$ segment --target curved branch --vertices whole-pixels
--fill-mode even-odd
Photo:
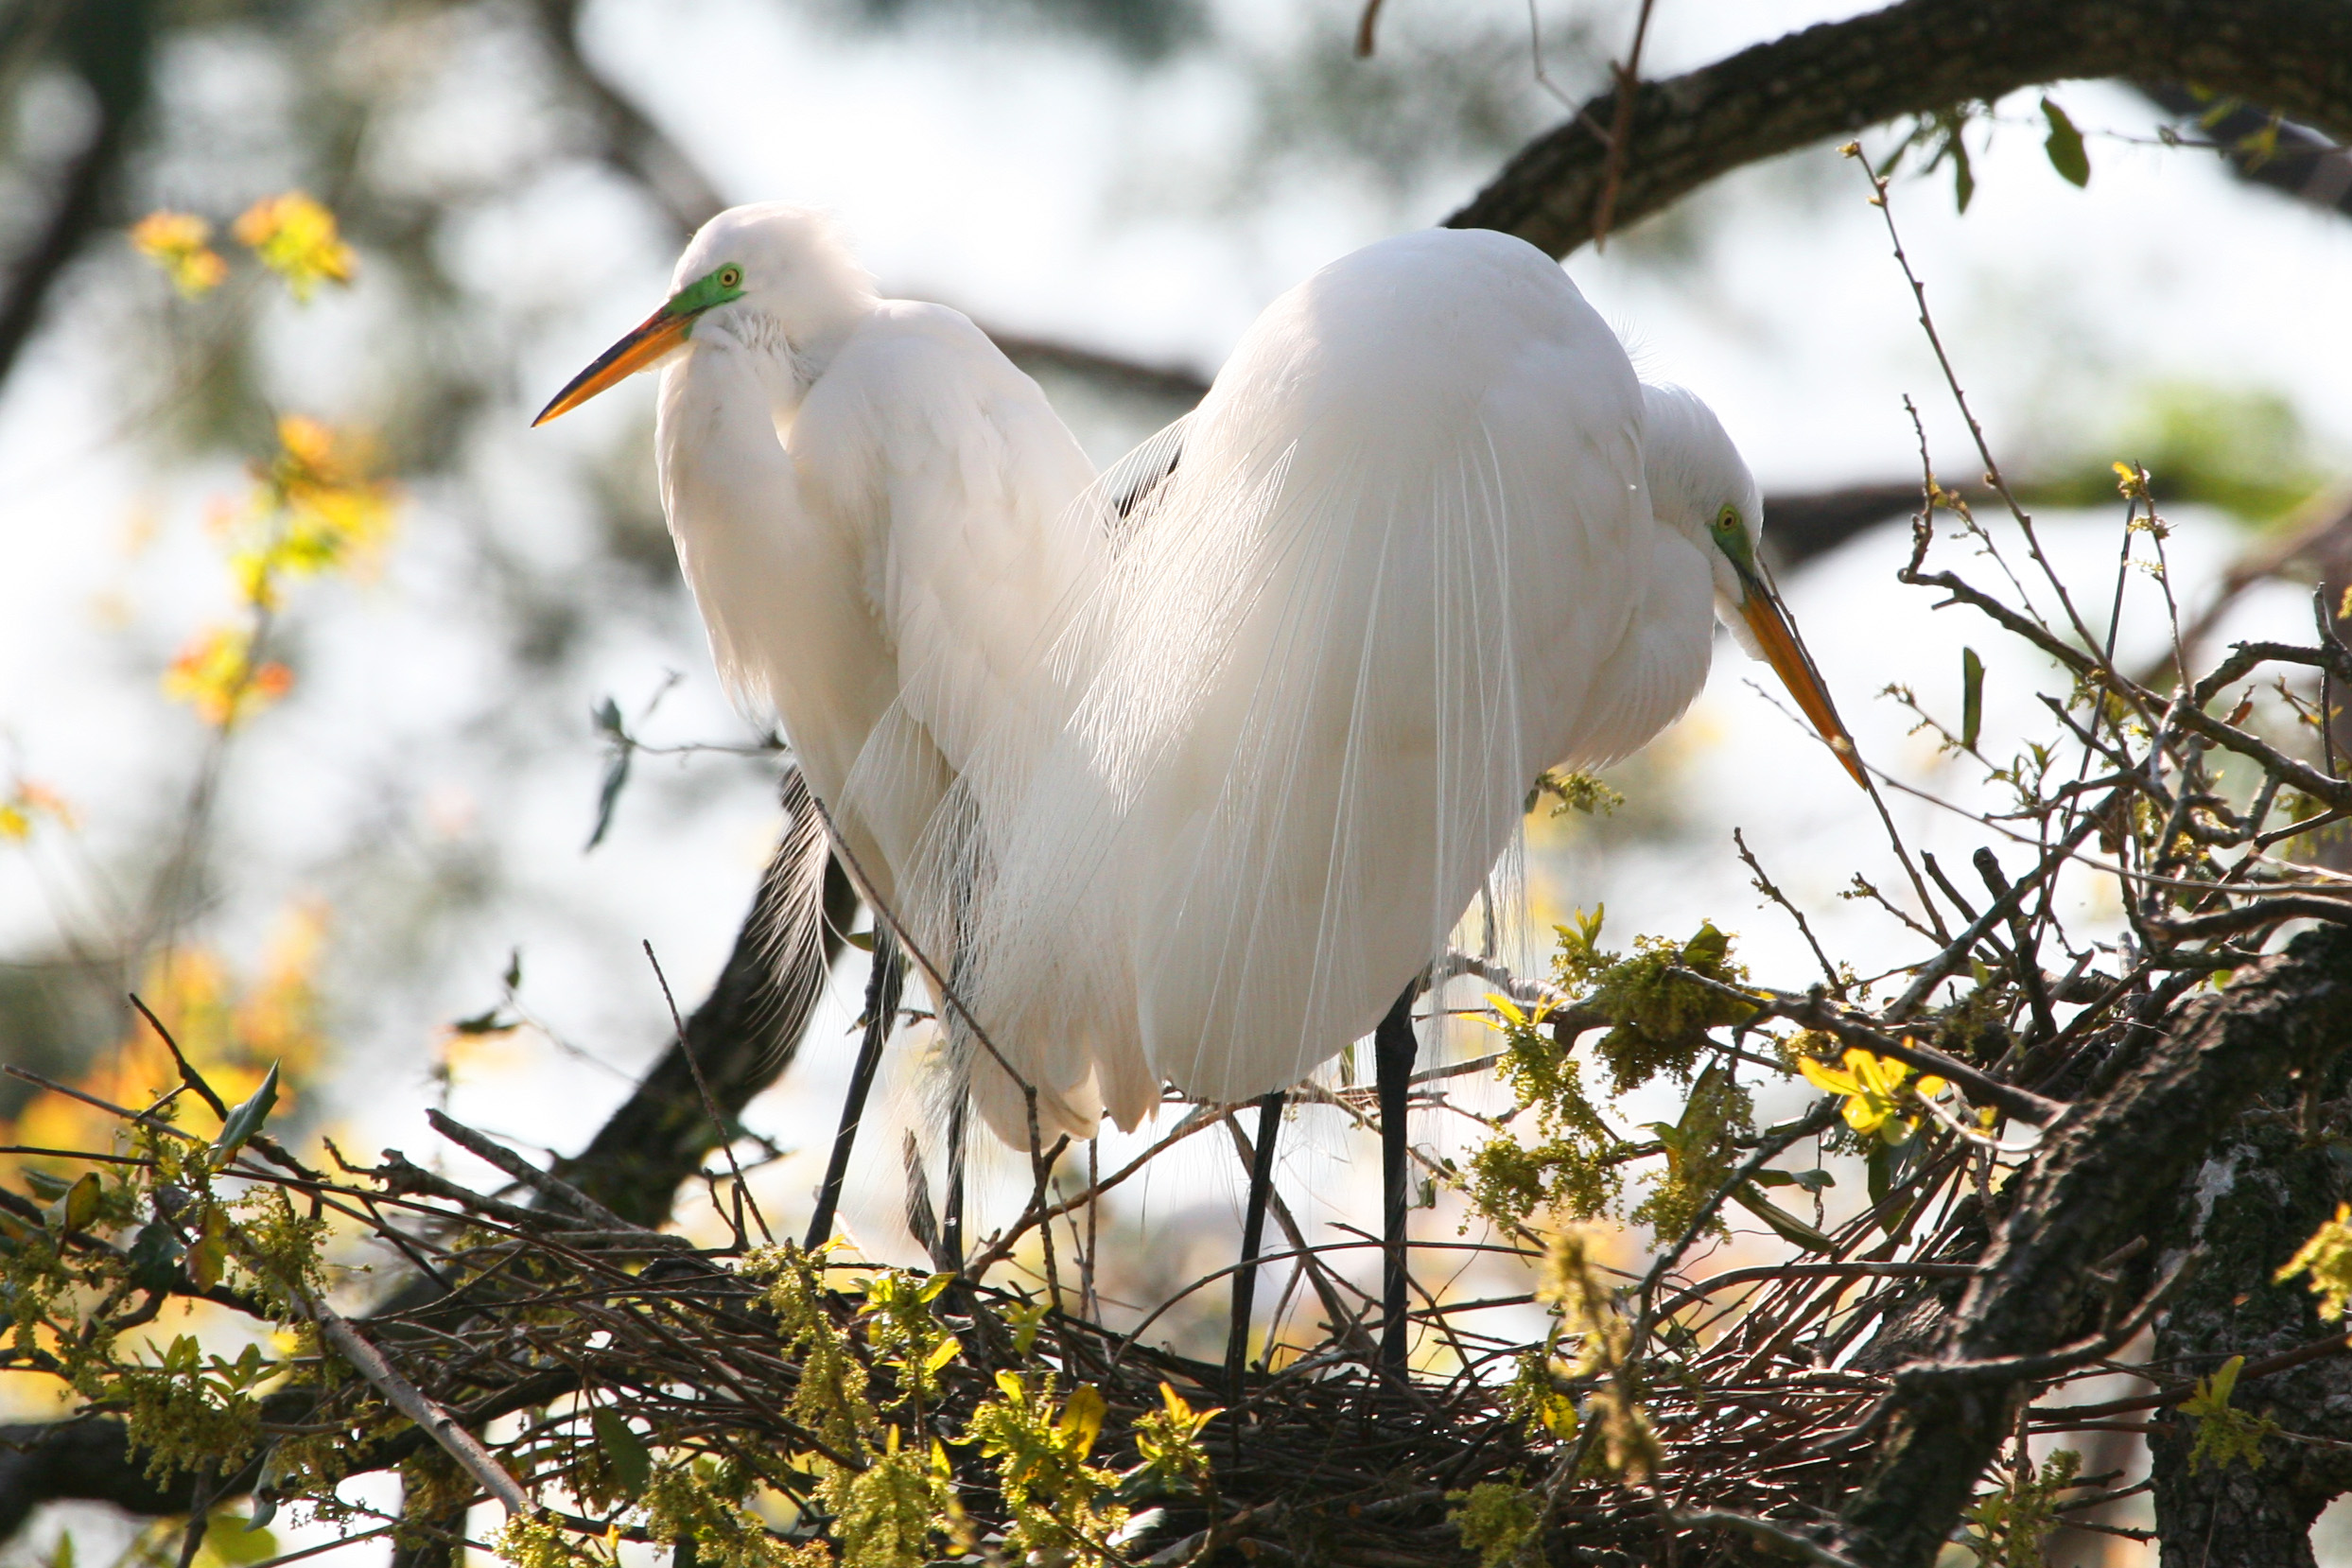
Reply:
[[[56,206],[16,269],[0,302],[0,380],[4,380],[39,323],[53,286],[105,219],[150,90],[151,17],[149,0],[90,0],[72,9],[62,31],[66,53],[97,104],[97,124],[89,140],[65,167]]]
[[[1906,0],[1886,9],[1802,30],[1675,78],[1637,85],[1614,199],[1614,225],[1620,228],[1737,167],[1893,118],[2065,78],[2119,77],[2185,82],[2239,96],[2341,136],[2352,131],[2352,7],[2340,0]],[[1529,145],[1448,226],[1502,230],[1562,256],[1591,237],[1609,162],[1606,129],[1618,121],[1613,91],[1590,100],[1574,118]]]
[[[705,171],[666,131],[600,72],[585,56],[577,35],[582,0],[538,0],[535,11],[550,60],[566,82],[582,98],[598,122],[604,160],[619,173],[639,183],[681,235],[690,235],[728,204]]]

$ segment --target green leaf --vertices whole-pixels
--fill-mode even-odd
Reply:
[[[1049,1311],[1047,1303],[1040,1301],[1033,1303],[1024,1299],[1019,1306],[1008,1304],[1001,1309],[1001,1317],[1011,1330],[1017,1353],[1024,1357],[1028,1356]],[[1000,1374],[1001,1385],[1003,1374]]]
[[[1972,200],[1977,185],[1969,155],[1958,129],[1952,130],[1947,146],[1954,160],[1954,187],[1957,212],[1964,214]]]
[[[1964,647],[1962,652],[1963,708],[1961,742],[1964,748],[1972,752],[1977,750],[1981,725],[1982,711],[1983,666],[1980,657],[1972,648]]]
[[[652,1460],[648,1448],[623,1417],[610,1408],[597,1408],[591,1420],[597,1444],[626,1494],[633,1499],[642,1493],[651,1479]]]
[[[1728,952],[1729,937],[1709,922],[1703,922],[1699,932],[1682,946],[1681,953],[1683,966],[1705,972],[1708,968],[1721,965]]]
[[[233,1109],[211,1151],[212,1162],[216,1169],[225,1165],[249,1140],[260,1131],[277,1098],[280,1071],[278,1064],[273,1063],[261,1085],[250,1098]]]
[[[875,933],[870,930],[845,933],[844,939],[849,946],[870,953],[874,950]]]
[[[630,775],[633,748],[625,743],[616,749],[607,765],[600,791],[596,822],[591,835],[584,847],[584,853],[594,849],[603,841],[612,824],[618,802]]]
[[[1784,1239],[1811,1251],[1829,1253],[1838,1251],[1838,1245],[1818,1229],[1769,1201],[1750,1181],[1734,1189],[1731,1196]]]
[[[2085,186],[2090,176],[2090,168],[2082,134],[2056,102],[2046,96],[2040,102],[2050,130],[2044,145],[2052,166],[2068,182],[2079,187]]]
[[[1106,1402],[1099,1390],[1090,1385],[1080,1385],[1071,1394],[1054,1430],[1074,1457],[1083,1458],[1088,1455],[1100,1435],[1107,1409]]]

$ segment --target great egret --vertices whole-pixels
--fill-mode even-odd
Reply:
[[[1081,1029],[1137,1060],[1098,1062],[1103,1082],[1170,1081],[1195,1100],[1234,1104],[1280,1092],[1369,1031],[1382,1091],[1388,1240],[1387,1355],[1402,1357],[1405,1088],[1414,1055],[1411,992],[1514,840],[1532,781],[1550,765],[1602,762],[1635,751],[1685,708],[1704,682],[1716,616],[1773,667],[1857,782],[1853,747],[1759,566],[1760,491],[1716,418],[1687,391],[1641,384],[1617,340],[1551,257],[1498,232],[1430,231],[1381,241],[1333,263],[1265,308],[1193,413],[1111,471],[1096,494],[1119,543],[1100,580],[1061,625],[1046,659],[1061,695],[1030,705],[1054,730],[968,758],[953,822],[985,824],[980,852],[942,851],[925,895],[963,899],[968,1003],[998,1039],[1062,1038]],[[1253,1189],[1246,1237],[1264,1198]]]
[[[1025,700],[1044,612],[1100,573],[1105,539],[1077,502],[1095,471],[1040,392],[964,315],[940,305],[883,299],[822,214],[775,203],[734,207],[706,222],[679,258],[669,301],[565,387],[533,422],[542,425],[641,370],[661,368],[655,445],[663,506],[722,676],[741,706],[778,720],[865,896],[885,912],[943,793],[984,731],[1015,722]],[[1091,1128],[1102,1109],[1083,1033],[1077,1049],[1023,1058],[1049,1128]],[[950,1150],[951,1226],[961,1136]],[[1006,1125],[1003,1092],[982,1104]]]

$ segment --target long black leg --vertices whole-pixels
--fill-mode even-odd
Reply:
[[[846,1168],[882,1052],[897,1014],[903,986],[904,966],[894,941],[880,926],[874,932],[873,961],[865,996],[865,1023],[859,1052],[826,1174],[804,1245],[811,1251],[829,1239]]]
[[[964,1085],[956,1095],[950,1115],[947,1161],[947,1186],[941,1219],[942,1254],[954,1266],[960,1268],[964,1261],[964,1225],[967,1182],[966,1166],[967,1124],[969,1102],[968,1085]]]
[[[1408,1292],[1405,1238],[1408,1187],[1407,1102],[1412,1071],[1419,1050],[1410,1014],[1415,989],[1409,984],[1375,1031],[1375,1062],[1383,1152],[1384,1325],[1380,1357],[1383,1368],[1401,1373],[1406,1362]]]
[[[1245,1211],[1240,1263],[1231,1286],[1231,1315],[1227,1359],[1228,1393],[1237,1410],[1241,1402],[1259,1257],[1271,1187],[1274,1150],[1285,1096],[1281,1090],[1263,1095],[1256,1103],[1260,1111],[1253,1147]]]

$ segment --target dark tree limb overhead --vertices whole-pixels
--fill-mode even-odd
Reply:
[[[64,168],[56,201],[0,297],[0,382],[4,380],[42,320],[54,284],[109,217],[136,126],[150,95],[151,11],[149,0],[83,0],[70,8],[59,37],[71,65],[92,95],[97,112],[95,131]]]
[[[1880,11],[1804,29],[1677,78],[1638,85],[1614,200],[1614,224],[1621,227],[1741,166],[1886,121],[2065,78],[2118,77],[2184,82],[2236,96],[2339,136],[2352,135],[2352,5],[2341,0],[1907,0]],[[1562,256],[1590,238],[1610,160],[1606,134],[1619,113],[1613,91],[1588,101],[1576,116],[1524,148],[1447,226],[1501,230]]]

